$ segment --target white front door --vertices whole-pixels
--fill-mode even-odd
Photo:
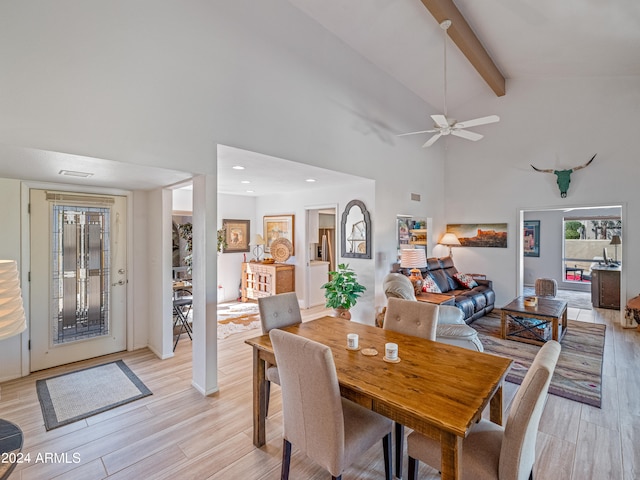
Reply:
[[[31,189],[30,196],[31,303],[30,308],[31,372],[119,351],[126,350],[126,197],[57,192]]]

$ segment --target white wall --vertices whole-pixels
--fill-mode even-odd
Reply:
[[[250,221],[250,237],[252,243],[256,233],[262,233],[262,222],[256,222],[256,206],[260,201],[260,197],[240,196],[234,195],[218,194],[218,211],[217,216],[218,228],[221,228],[223,219],[237,219]],[[241,265],[245,258],[247,262],[254,257],[251,246],[250,251],[245,253],[222,253],[218,255],[217,271],[218,273],[218,286],[222,286],[224,290],[224,301],[229,301],[236,300],[240,296],[239,289],[241,278]]]
[[[484,248],[456,248],[456,266],[466,271],[486,272],[495,283],[498,306],[504,305],[516,294],[517,278],[517,210],[622,204],[625,242],[621,247],[626,264],[640,265],[640,250],[626,247],[640,237],[640,225],[634,212],[640,210],[640,190],[637,186],[640,137],[636,132],[640,86],[637,77],[620,78],[562,79],[508,80],[506,95],[499,99],[484,99],[468,104],[463,113],[453,112],[462,119],[497,113],[501,118],[500,123],[476,129],[487,136],[479,142],[466,142],[460,139],[449,139],[445,172],[447,221],[451,223],[509,222],[508,249]],[[534,172],[529,164],[542,168],[564,169],[584,164],[594,153],[598,154],[591,166],[573,173],[567,198],[560,198],[554,175]],[[623,268],[623,291],[626,298],[634,297],[640,289],[640,270]]]

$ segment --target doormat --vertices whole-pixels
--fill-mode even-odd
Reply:
[[[36,387],[47,431],[97,414],[153,394],[144,384],[127,366],[122,359],[114,362],[87,368],[37,381]]]
[[[568,328],[561,344],[561,352],[550,384],[549,393],[600,408],[602,389],[602,367],[606,325],[568,320]],[[500,338],[500,312],[494,311],[488,315],[480,318],[470,325],[477,330],[485,352],[511,358],[514,362],[506,378],[510,383],[521,384],[523,379],[540,347],[513,340]]]

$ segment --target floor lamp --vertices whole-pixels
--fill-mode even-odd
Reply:
[[[445,233],[438,243],[442,245],[445,245],[449,247],[449,256],[452,257],[452,246],[460,246],[461,244],[457,237],[454,233],[448,232],[449,233]]]
[[[16,262],[12,260],[0,260],[0,341],[21,333],[26,329],[26,320],[22,301],[18,271]],[[23,438],[21,429],[11,422],[0,418],[0,454],[7,454],[18,453],[22,450]],[[15,463],[10,461],[5,463],[0,463],[0,478],[7,478],[15,467]],[[12,458],[11,454],[8,458]]]

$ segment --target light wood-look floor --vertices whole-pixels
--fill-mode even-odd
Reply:
[[[0,385],[0,416],[20,425],[25,435],[24,453],[31,453],[32,463],[19,465],[10,478],[14,480],[77,479],[278,479],[281,459],[281,405],[279,387],[273,386],[267,425],[267,445],[257,450],[252,443],[252,369],[251,348],[242,342],[260,332],[255,330],[230,336],[219,343],[219,394],[204,398],[191,387],[191,345],[188,338],[180,341],[174,358],[162,362],[146,349],[87,361],[38,373]],[[599,309],[594,311],[570,309],[569,318],[607,324],[603,374],[604,389],[602,410],[558,397],[549,396],[540,428],[537,447],[536,479],[609,480],[640,478],[640,332],[621,328],[617,322],[617,312]],[[35,380],[80,367],[102,363],[119,358],[123,359],[153,392],[152,396],[49,432],[45,431],[35,388]],[[344,479],[383,479],[382,444],[374,447],[345,473]],[[293,479],[328,479],[328,474],[294,450],[291,473]],[[70,462],[74,453],[80,454],[81,463],[34,463],[37,453],[68,453]],[[420,479],[439,479],[438,473],[423,464]],[[505,389],[506,410],[518,386],[507,383]]]

